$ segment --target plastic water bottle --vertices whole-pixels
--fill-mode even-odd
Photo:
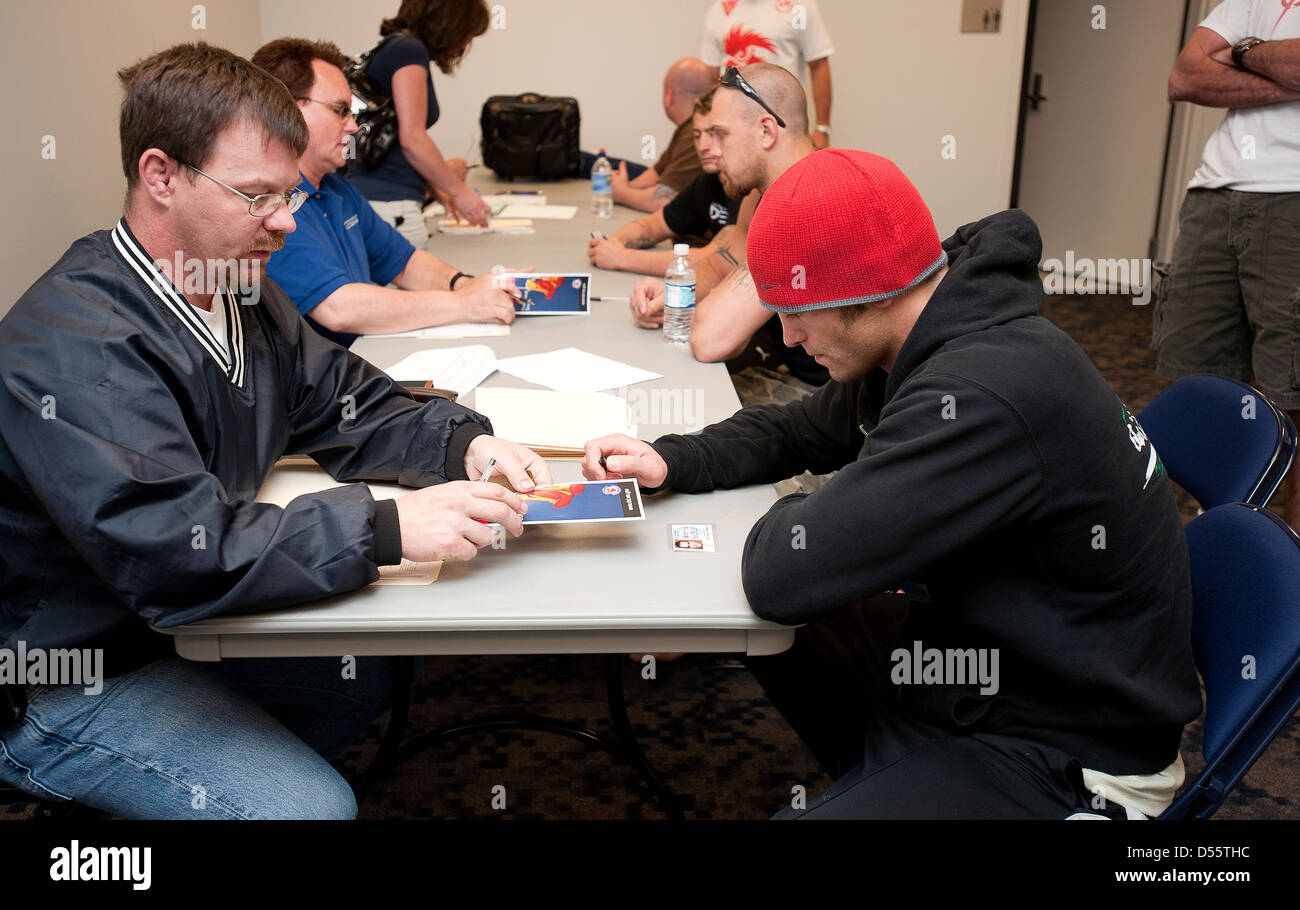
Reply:
[[[689,342],[695,305],[696,275],[688,259],[689,245],[679,242],[673,246],[674,260],[665,273],[665,290],[663,332],[665,341],[673,343]]]
[[[598,217],[607,218],[612,217],[613,198],[611,180],[612,168],[605,154],[605,149],[601,148],[591,171],[592,190],[593,194],[592,203],[592,213]]]

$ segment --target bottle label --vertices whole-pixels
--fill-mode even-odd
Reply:
[[[695,306],[695,285],[676,285],[668,284],[665,290],[665,307],[673,309],[689,309]]]
[[[593,193],[598,194],[606,194],[611,193],[611,182],[610,175],[606,174],[592,174],[592,185]]]

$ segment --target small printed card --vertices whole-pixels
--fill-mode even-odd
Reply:
[[[698,525],[682,524],[670,524],[670,545],[672,550],[676,552],[715,552],[713,525],[706,524]]]
[[[582,481],[541,486],[528,493],[519,493],[529,509],[523,519],[524,524],[537,524],[567,522],[643,520],[644,516],[638,482],[634,479],[611,479],[603,481]]]
[[[591,275],[587,273],[546,274],[505,272],[499,276],[504,281],[513,282],[517,298],[515,306],[518,315],[559,315],[590,314],[589,288]]]

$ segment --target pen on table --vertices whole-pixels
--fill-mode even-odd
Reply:
[[[593,296],[589,299],[595,302],[614,302],[629,303],[629,297],[605,296]]]

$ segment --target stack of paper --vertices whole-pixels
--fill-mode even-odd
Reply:
[[[270,474],[257,497],[258,501],[284,507],[300,495],[313,493],[343,485],[326,474],[312,461],[302,456],[290,456],[280,460],[280,466]],[[399,565],[379,567],[380,578],[373,584],[380,585],[410,585],[429,584],[437,580],[442,563],[438,561],[419,563],[403,558]],[[411,491],[394,485],[372,483],[368,485],[374,499],[397,498]],[[310,467],[295,467],[304,463]]]
[[[494,217],[489,219],[489,226],[485,228],[476,226],[465,221],[458,222],[454,219],[445,218],[438,222],[438,228],[440,232],[456,235],[471,235],[492,233],[515,234],[531,234],[535,232],[532,221],[526,218],[498,218]]]
[[[490,418],[496,437],[520,443],[546,457],[580,457],[588,440],[615,433],[623,433],[635,437],[638,428],[630,424],[627,400],[608,394],[491,388],[481,388],[476,393],[474,409]]]
[[[656,373],[570,347],[542,354],[517,356],[500,360],[496,368],[531,382],[560,391],[591,392],[617,388],[662,377]]]
[[[455,390],[462,399],[481,382],[497,369],[497,361],[491,349],[484,345],[472,345],[463,347],[432,349],[417,352],[384,369],[396,381],[433,381],[437,387]]]
[[[489,206],[491,215],[497,215],[508,205],[517,200],[515,196],[482,196],[483,201]],[[440,202],[433,202],[423,208],[422,213],[427,221],[431,219],[437,220],[447,215],[446,209]]]
[[[504,208],[500,214],[503,219],[517,218],[547,220],[569,220],[575,217],[577,210],[577,206],[569,205],[549,205],[532,202],[514,202]]]

